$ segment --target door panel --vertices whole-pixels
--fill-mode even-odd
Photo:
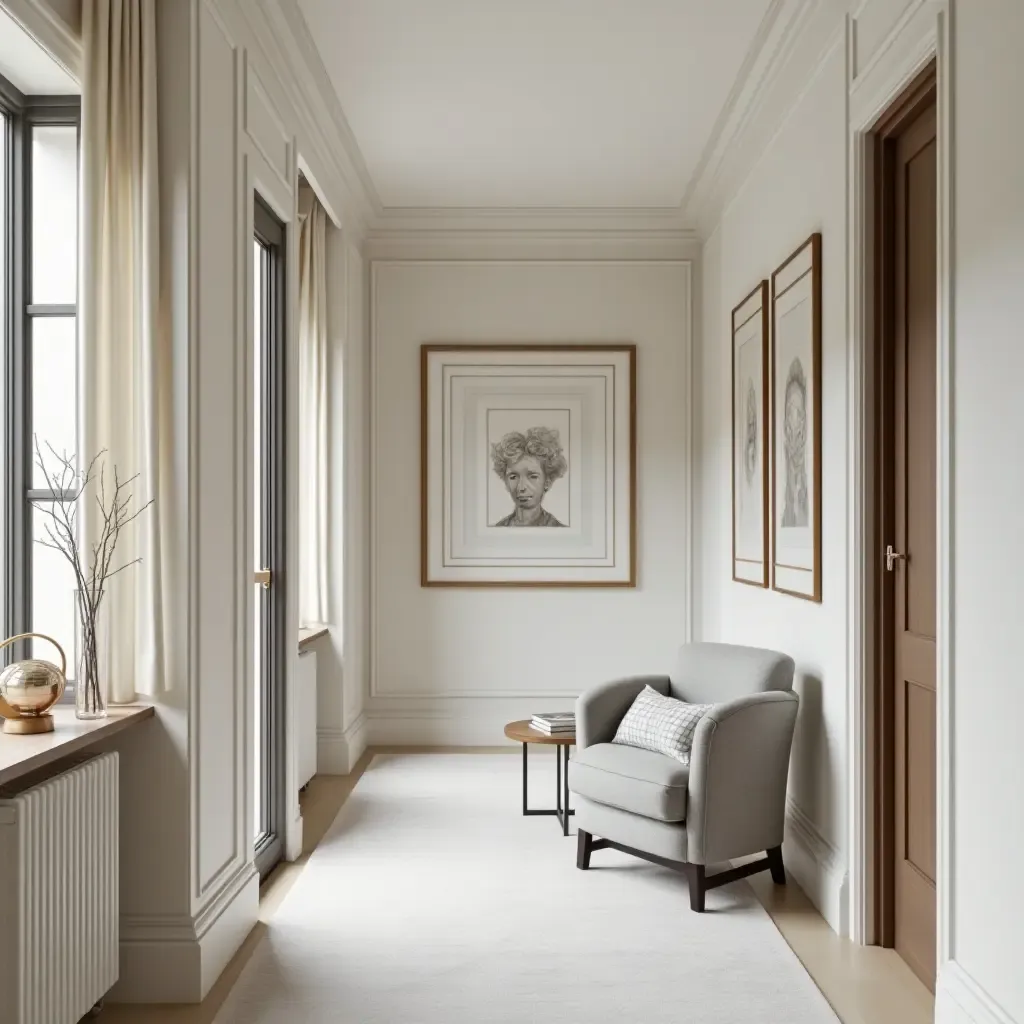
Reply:
[[[894,653],[895,776],[894,913],[895,948],[925,983],[934,988],[936,964],[936,607],[937,551],[936,509],[937,421],[936,335],[937,315],[937,261],[936,120],[932,105],[905,127],[895,143],[894,178],[893,344],[895,386],[893,390],[895,549],[906,557],[893,563]]]

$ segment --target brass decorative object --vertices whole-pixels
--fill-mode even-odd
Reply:
[[[52,637],[36,633],[23,633],[0,642],[0,650],[20,640],[36,637],[47,641],[55,647],[60,655],[61,667],[42,659],[30,659],[12,663],[0,673],[0,715],[4,720],[2,732],[6,734],[38,734],[54,731],[54,718],[48,711],[61,697],[65,689],[67,664],[64,650]]]

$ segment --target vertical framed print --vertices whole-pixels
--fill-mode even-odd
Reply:
[[[423,586],[585,586],[632,587],[636,585],[635,345],[426,345],[421,346],[421,582]]]
[[[768,447],[769,425],[768,399],[769,391],[769,283],[764,279],[732,312],[732,483],[733,581],[766,588],[769,582],[769,454]]]
[[[822,595],[821,560],[821,234],[816,232],[773,273],[771,283],[772,354],[771,358],[772,420],[772,520],[773,526],[772,589],[818,603]]]

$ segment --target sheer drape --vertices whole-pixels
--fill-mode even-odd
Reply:
[[[299,455],[300,485],[299,508],[299,551],[300,621],[304,624],[328,622],[327,576],[328,488],[326,257],[326,212],[309,187],[304,185],[299,194],[300,233],[299,246]]]
[[[81,414],[82,458],[87,461],[105,448],[105,478],[109,489],[115,465],[121,480],[138,474],[132,489],[137,504],[155,498],[154,506],[122,532],[115,565],[141,558],[142,562],[111,580],[105,598],[110,641],[109,662],[105,673],[112,702],[131,701],[137,693],[153,694],[164,687],[164,569],[161,522],[167,495],[161,495],[160,474],[172,465],[160,419],[169,408],[170,369],[161,365],[158,328],[159,272],[156,26],[156,0],[84,0],[82,13],[84,61],[82,100],[82,217],[80,274]],[[95,508],[82,503],[86,542],[95,526]]]

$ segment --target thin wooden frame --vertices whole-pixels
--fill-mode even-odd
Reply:
[[[637,407],[636,402],[636,345],[627,343],[617,344],[498,344],[431,343],[421,345],[420,376],[420,464],[421,502],[421,586],[453,588],[635,588],[637,584],[637,467],[636,444]],[[429,573],[429,464],[428,441],[430,411],[428,377],[430,355],[440,352],[560,352],[590,353],[624,353],[628,354],[629,434],[629,449],[630,455],[628,504],[630,519],[628,544],[629,564],[628,578],[623,580],[537,580],[431,580]]]
[[[821,546],[822,472],[821,359],[822,319],[821,232],[815,232],[775,269],[771,277],[771,413],[772,429],[770,433],[771,454],[772,590],[801,599],[819,603],[822,599]],[[812,529],[812,578],[810,592],[802,592],[780,585],[777,578],[778,564],[777,527],[778,465],[775,429],[778,397],[775,393],[778,338],[777,305],[780,298],[806,278],[808,273],[811,278],[811,360],[812,420],[810,425],[811,477],[813,484],[813,504],[810,510]],[[790,265],[809,251],[811,266],[806,272],[780,290],[779,278]],[[805,571],[804,567],[780,566],[787,569],[796,568]]]
[[[763,279],[731,312],[732,340],[732,541],[733,563],[732,578],[734,582],[766,589],[769,584],[769,535],[771,521],[769,495],[769,448],[770,444],[769,361],[769,282]],[[736,491],[737,469],[737,361],[736,338],[738,331],[756,317],[760,317],[762,342],[761,351],[761,402],[760,419],[762,515],[762,555],[760,580],[741,577],[737,572],[737,563],[741,561],[737,549],[737,495]],[[759,306],[750,307],[751,299],[760,298]],[[741,322],[737,321],[744,312],[750,313]]]

